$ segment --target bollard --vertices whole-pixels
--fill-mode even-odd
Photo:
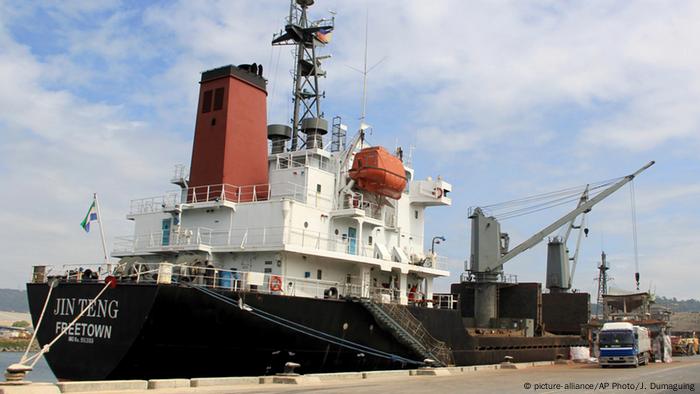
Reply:
[[[8,366],[5,373],[5,377],[7,382],[11,382],[15,384],[27,384],[32,383],[28,381],[24,381],[24,378],[28,372],[32,371],[32,367],[19,363],[15,363]]]
[[[503,361],[500,364],[500,368],[503,369],[517,369],[518,367],[514,364],[513,363],[514,358],[511,356],[505,356]]]
[[[296,368],[300,367],[300,364],[292,362],[287,362],[286,364],[285,362],[284,372],[277,375],[280,375],[295,376],[300,374],[293,372]]]
[[[563,354],[557,354],[556,357],[555,364],[558,365],[568,365],[569,363],[568,359],[565,358]]]

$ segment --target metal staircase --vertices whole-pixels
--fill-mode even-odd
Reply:
[[[409,347],[424,358],[434,360],[443,366],[454,365],[451,349],[444,342],[439,341],[432,337],[419,320],[410,313],[405,306],[396,304],[386,304],[376,303],[369,299],[363,299],[359,300],[365,308],[371,313],[379,325],[384,329],[392,333],[393,336],[403,344]]]

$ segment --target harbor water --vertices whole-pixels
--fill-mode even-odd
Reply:
[[[37,363],[34,368],[27,376],[27,380],[34,382],[56,382],[57,380],[43,356]],[[0,352],[0,366],[4,374],[4,372],[8,366],[19,361],[22,356],[23,352]]]

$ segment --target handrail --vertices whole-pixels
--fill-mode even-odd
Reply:
[[[170,191],[163,195],[131,200],[129,215],[158,212],[175,207],[175,205],[183,203],[226,202],[245,203],[291,198],[296,201],[303,202],[313,201],[317,206],[320,201],[327,203],[332,202],[332,194],[310,191],[308,187],[291,182],[282,182],[278,183],[258,184],[240,186],[228,184],[217,184],[194,186],[178,191]]]
[[[378,313],[385,316],[385,321],[391,330],[395,330],[399,334],[398,339],[406,341],[419,352],[430,358],[434,358],[445,366],[454,364],[452,353],[450,348],[443,342],[436,339],[430,334],[419,320],[409,312],[406,306],[398,304],[390,304],[374,303],[368,299],[362,302],[373,314]]]
[[[342,281],[334,281],[304,278],[252,271],[219,268],[204,265],[204,263],[184,264],[159,263],[155,264],[137,263],[114,265],[101,264],[50,266],[37,266],[31,283],[45,283],[51,280],[73,283],[102,281],[108,275],[114,276],[118,282],[141,284],[177,284],[181,282],[187,282],[215,289],[224,289],[238,292],[242,291],[281,295],[317,298],[340,298],[345,297],[362,298],[362,287],[359,276],[351,276]],[[381,287],[368,286],[371,295],[394,291]],[[88,274],[86,267],[99,267],[91,271],[97,275]],[[388,302],[399,302],[398,297],[390,297]],[[278,280],[279,288],[272,285]],[[41,269],[41,275],[36,274]]]
[[[273,249],[281,248],[285,245],[293,245],[316,250],[326,251],[366,257],[374,257],[374,245],[370,245],[365,242],[359,243],[357,237],[350,237],[346,235],[337,235],[296,227],[274,226],[264,227],[242,227],[219,231],[204,227],[186,228],[177,228],[169,232],[167,237],[163,237],[163,230],[129,236],[121,236],[115,237],[114,253],[118,255],[126,253],[148,252],[177,249],[209,251],[213,248],[221,248],[225,251],[260,248]],[[434,262],[431,268],[439,269],[448,263],[440,256]]]

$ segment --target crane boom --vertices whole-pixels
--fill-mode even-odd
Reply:
[[[651,161],[631,175],[628,175],[603,191],[583,204],[579,206],[532,236],[511,250],[501,257],[498,263],[493,269],[498,269],[509,260],[539,243],[549,234],[566,223],[572,220],[580,214],[589,210],[595,205],[612,194],[626,184],[635,178],[639,174],[653,165],[656,161]]]
[[[365,129],[366,126],[363,124],[354,137],[349,145],[339,158],[337,170],[336,183],[336,190],[338,191],[336,196],[336,203],[339,209],[342,205],[342,197],[354,186],[354,180],[350,180],[345,183],[346,179],[341,175],[346,169],[353,152],[360,143],[364,141]]]
[[[567,243],[570,236],[572,230],[576,227],[575,225],[575,221],[576,217],[574,217],[570,221],[564,236],[563,239],[564,244],[566,244]],[[588,200],[589,185],[586,185],[586,186],[577,206],[577,208]]]

